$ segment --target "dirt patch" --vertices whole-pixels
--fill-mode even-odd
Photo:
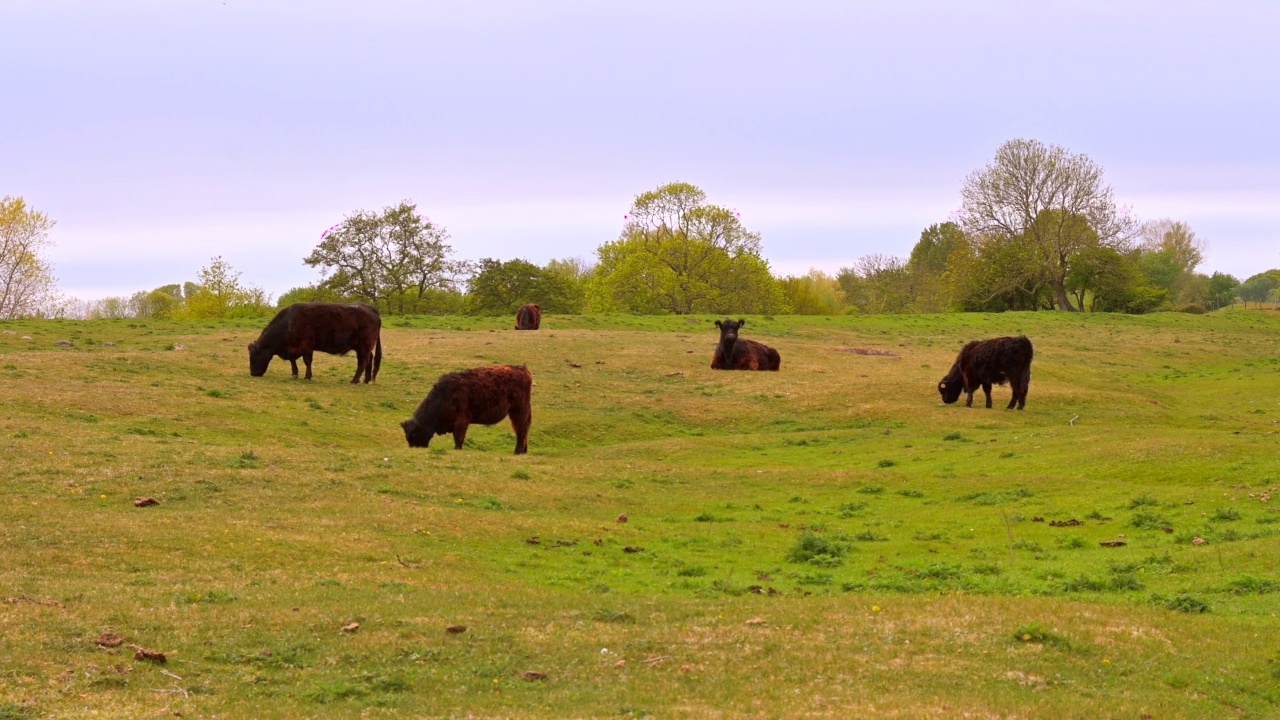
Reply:
[[[836,349],[837,351],[850,353],[858,355],[869,356],[878,356],[896,358],[900,358],[900,355],[891,351],[875,348],[842,347]]]

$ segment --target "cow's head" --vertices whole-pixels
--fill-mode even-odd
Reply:
[[[429,428],[420,423],[416,418],[412,418],[401,423],[407,442],[410,447],[420,447],[424,448],[428,447],[431,440],[435,433]]]
[[[736,321],[729,319],[722,321],[716,320],[715,325],[720,329],[720,342],[727,345],[731,345],[735,343],[738,338],[738,332],[741,327],[745,325],[745,319],[740,319]]]
[[[254,377],[260,377],[264,375],[274,355],[270,350],[262,347],[259,342],[254,341],[248,345],[250,368],[250,374]]]
[[[939,382],[938,387],[943,404],[951,404],[955,403],[966,389],[962,374],[958,371],[954,369],[950,373]]]

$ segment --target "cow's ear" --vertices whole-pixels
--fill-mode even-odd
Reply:
[[[416,424],[416,419],[409,419],[401,423],[402,428],[407,431],[411,431]]]
[[[938,384],[938,388],[941,392],[941,390],[945,390],[945,381],[940,381]]]
[[[745,324],[745,319],[739,319],[739,326],[744,326]]]
[[[721,328],[722,324],[720,320],[717,320],[713,322],[717,328]]]

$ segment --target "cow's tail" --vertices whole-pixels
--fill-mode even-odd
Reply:
[[[382,352],[380,334],[376,342],[373,369],[372,375],[375,380],[379,371],[382,357]]]

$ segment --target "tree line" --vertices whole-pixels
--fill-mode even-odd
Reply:
[[[968,176],[961,187],[962,205],[947,220],[925,227],[908,257],[869,254],[833,275],[816,270],[800,276],[775,276],[764,258],[761,235],[747,228],[735,210],[709,203],[702,189],[687,183],[670,183],[635,197],[617,239],[599,245],[592,260],[560,259],[539,265],[524,259],[456,259],[447,229],[419,212],[412,202],[352,214],[328,232],[303,262],[320,271],[320,281],[285,292],[274,304],[261,288],[244,284],[237,271],[219,257],[200,270],[195,281],[91,302],[58,301],[49,264],[40,258],[53,222],[18,199],[4,198],[0,212],[0,317],[39,315],[188,318],[257,316],[298,301],[348,301],[372,304],[385,314],[510,314],[527,301],[537,303],[548,313],[625,312],[645,314],[829,314],[1046,310],[1139,313],[1162,311],[1204,312],[1239,302],[1280,306],[1280,268],[1261,272],[1242,281],[1225,273],[1199,273],[1207,245],[1186,222],[1169,219],[1139,222],[1117,203],[1100,167],[1085,155],[1033,140],[1013,140],[1001,146],[992,162]]]

